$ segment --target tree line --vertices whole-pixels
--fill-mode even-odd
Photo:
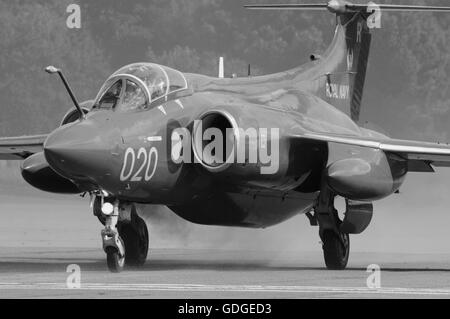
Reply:
[[[326,12],[301,12],[297,11],[263,12],[248,11],[241,8],[245,1],[233,0],[95,0],[78,0],[81,10],[82,28],[70,29],[66,27],[67,6],[75,0],[58,0],[16,1],[0,0],[0,110],[0,136],[45,133],[53,130],[71,105],[70,100],[56,77],[51,77],[42,71],[49,64],[64,68],[80,101],[93,98],[107,76],[124,64],[141,61],[161,63],[183,71],[217,75],[218,56],[225,56],[227,74],[247,75],[247,64],[252,64],[253,74],[265,74],[291,68],[307,61],[311,53],[322,53],[333,37],[334,17]],[[428,140],[450,140],[449,111],[450,38],[449,27],[450,15],[425,13],[384,13],[380,30],[374,30],[362,116],[363,120],[374,123],[395,137]],[[426,4],[447,5],[447,1],[426,1]],[[413,1],[421,5],[425,1]]]

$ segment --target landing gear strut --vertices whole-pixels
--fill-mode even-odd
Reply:
[[[110,271],[116,273],[121,272],[125,266],[141,266],[146,262],[149,245],[149,239],[148,230],[145,221],[138,215],[134,204],[126,203],[122,203],[117,200],[110,201],[101,197],[97,197],[93,205],[94,213],[105,227],[101,232],[103,247],[107,257],[107,266]]]
[[[315,221],[319,226],[319,234],[322,241],[322,246],[325,263],[328,269],[333,270],[342,270],[346,268],[349,259],[350,245],[350,238],[348,233],[342,232],[341,222],[337,211],[334,207],[334,201],[335,195],[331,193],[327,188],[321,192],[317,206],[315,208],[315,213],[314,217]]]

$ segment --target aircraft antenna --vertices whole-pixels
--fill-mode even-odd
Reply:
[[[219,73],[218,77],[220,78],[224,78],[224,58],[222,57],[220,57],[219,62]]]
[[[61,70],[53,66],[49,66],[45,68],[45,71],[49,74],[55,74],[57,73],[60,77],[65,87],[71,98],[74,105],[80,114],[80,120],[85,119],[85,114],[82,109],[71,88],[67,80]]]

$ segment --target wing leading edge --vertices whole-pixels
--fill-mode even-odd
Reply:
[[[311,133],[306,133],[302,135],[295,136],[295,138],[340,144],[377,149],[389,153],[396,154],[414,163],[423,162],[438,167],[450,167],[450,145],[446,144],[432,143],[393,139],[377,140],[375,138],[365,137],[357,137],[353,136],[329,134]]]
[[[349,145],[377,149],[389,153],[394,153],[408,160],[415,161],[424,161],[437,167],[450,167],[450,145],[446,144],[432,143],[393,139],[377,140],[373,138],[331,134],[309,133],[305,133],[302,135],[294,136],[294,138],[317,141]],[[21,160],[43,150],[43,145],[48,135],[37,135],[35,136],[14,137],[6,138],[0,138],[0,160]]]
[[[37,135],[33,136],[13,137],[4,138],[0,138],[0,160],[21,160],[25,159],[30,156],[43,150],[43,146],[46,139],[48,135]]]

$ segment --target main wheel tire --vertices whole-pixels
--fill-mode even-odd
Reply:
[[[350,247],[350,239],[348,234],[337,234],[331,230],[326,230],[322,236],[323,248],[325,263],[328,269],[333,270],[341,270],[345,269],[348,263]]]
[[[124,267],[125,261],[125,257],[120,257],[119,253],[116,248],[110,247],[109,246],[106,250],[107,258],[107,265],[109,270],[114,273],[118,273],[122,271]]]
[[[119,233],[124,243],[126,252],[125,257],[125,264],[128,266],[132,266],[136,267],[144,265],[146,261],[148,253],[149,243],[149,236],[147,226],[144,220],[137,215],[133,222],[129,224],[123,224],[120,229]]]

